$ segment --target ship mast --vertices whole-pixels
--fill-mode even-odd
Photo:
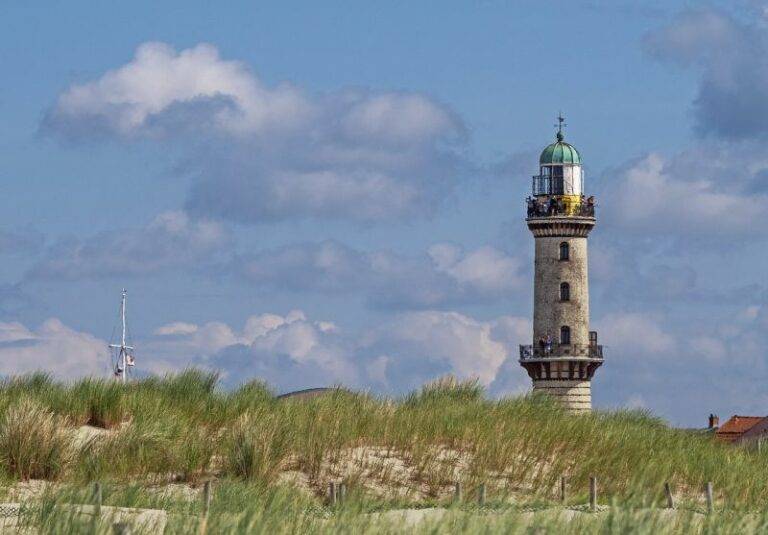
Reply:
[[[126,334],[127,330],[126,323],[126,301],[127,291],[123,289],[122,294],[121,307],[120,311],[122,331],[120,344],[110,344],[109,347],[113,349],[118,349],[119,351],[115,369],[115,376],[125,384],[127,381],[127,368],[133,365],[133,357],[129,354],[129,350],[133,350],[133,346],[128,346],[126,342]]]

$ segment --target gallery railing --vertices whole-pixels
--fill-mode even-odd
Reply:
[[[586,203],[571,204],[529,201],[527,207],[527,218],[538,217],[570,216],[583,217],[595,217],[595,205]]]
[[[603,359],[603,346],[595,344],[552,344],[543,346],[537,345],[519,345],[520,360],[548,358],[563,357],[576,357],[598,359]]]

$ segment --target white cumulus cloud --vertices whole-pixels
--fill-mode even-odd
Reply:
[[[768,171],[768,160],[755,150],[756,157],[744,163],[742,154],[754,151],[755,147],[748,143],[723,146],[707,144],[670,156],[653,153],[624,164],[613,173],[605,185],[600,201],[600,210],[608,224],[636,234],[673,237],[679,245],[690,239],[726,242],[741,239],[747,231],[753,236],[765,236],[764,229],[754,226],[754,211],[750,208],[768,203],[766,178]]]
[[[390,387],[406,384],[412,387],[418,386],[413,379],[422,382],[432,376],[450,373],[462,378],[475,378],[488,387],[496,378],[499,370],[508,357],[516,357],[517,346],[509,341],[510,324],[507,318],[491,321],[481,321],[456,312],[423,311],[403,314],[384,325],[378,333],[377,344],[381,344],[388,349],[383,353],[387,356],[387,375]],[[530,334],[529,325],[523,319],[523,329],[512,328],[515,335]],[[414,377],[406,377],[420,368],[423,373]],[[517,343],[521,343],[526,339],[515,336]]]
[[[0,372],[4,375],[15,375],[39,370],[49,372],[60,378],[72,378],[84,376],[104,374],[109,367],[109,354],[106,341],[99,339],[88,333],[77,331],[63,324],[60,320],[53,318],[46,321],[36,329],[30,328],[18,322],[0,323]]]
[[[398,393],[406,391],[444,374],[453,374],[461,378],[477,378],[495,393],[518,391],[526,385],[526,376],[516,363],[517,345],[530,338],[530,322],[522,318],[504,316],[490,321],[483,321],[455,312],[427,311],[397,314],[377,327],[355,332],[346,332],[330,322],[309,320],[301,310],[284,315],[264,314],[248,317],[242,329],[236,329],[219,322],[211,322],[201,325],[178,322],[159,327],[142,351],[148,362],[144,364],[158,370],[191,365],[200,365],[221,370],[227,384],[235,384],[251,378],[259,378],[267,381],[282,391],[286,390],[340,384],[355,388],[368,388],[381,392]]]
[[[677,343],[673,335],[665,329],[660,320],[650,315],[638,312],[626,312],[612,314],[602,318],[597,324],[602,338],[601,343],[605,344],[613,354],[619,357],[641,355],[645,357],[652,357],[663,358],[674,354],[677,349]]]
[[[204,43],[178,53],[166,43],[148,42],[138,47],[134,59],[122,67],[109,71],[96,81],[72,86],[60,95],[55,106],[47,118],[50,127],[78,129],[91,123],[120,136],[132,137],[149,133],[160,133],[158,122],[162,122],[162,115],[175,105],[187,103],[195,104],[208,99],[226,99],[232,104],[209,109],[212,127],[233,133],[260,131],[270,127],[286,128],[293,124],[303,123],[311,112],[310,105],[298,90],[288,85],[283,85],[273,90],[265,88],[241,62],[222,60],[214,46]]]
[[[221,58],[215,47],[205,43],[179,52],[165,43],[144,43],[130,62],[106,73],[96,80],[72,86],[62,93],[44,119],[43,129],[65,140],[113,138],[126,141],[149,137],[182,147],[184,172],[192,176],[194,182],[186,207],[195,214],[249,223],[300,217],[378,221],[430,215],[449,193],[464,162],[456,147],[464,141],[466,131],[460,119],[444,105],[425,95],[411,92],[346,89],[314,96],[288,83],[268,88],[244,63]]]

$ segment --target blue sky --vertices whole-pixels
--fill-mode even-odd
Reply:
[[[700,425],[710,412],[764,414],[768,323],[765,240],[761,209],[768,200],[768,99],[768,19],[762,3],[588,2],[392,2],[383,4],[288,2],[45,3],[4,3],[0,35],[0,257],[0,373],[9,374],[44,368],[66,378],[103,373],[121,287],[129,288],[131,326],[140,369],[157,374],[194,364],[221,370],[228,384],[258,376],[281,390],[339,382],[384,393],[399,393],[445,373],[478,377],[494,396],[526,391],[528,379],[516,361],[516,346],[530,339],[532,239],[524,224],[524,201],[539,150],[552,139],[554,118],[561,109],[567,117],[567,139],[578,147],[586,163],[587,189],[598,196],[600,221],[590,240],[591,318],[606,346],[606,364],[593,384],[596,407],[644,406],[679,425]]]

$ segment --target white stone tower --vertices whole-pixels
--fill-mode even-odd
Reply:
[[[603,364],[602,346],[597,344],[597,333],[589,330],[589,310],[587,237],[595,224],[594,197],[585,197],[582,164],[578,151],[564,140],[562,129],[565,120],[560,115],[556,142],[545,147],[540,157],[540,174],[533,177],[532,195],[528,200],[527,224],[535,239],[533,344],[520,346],[520,363],[532,378],[534,391],[547,393],[573,412],[585,412],[591,410],[591,380],[597,368]]]

